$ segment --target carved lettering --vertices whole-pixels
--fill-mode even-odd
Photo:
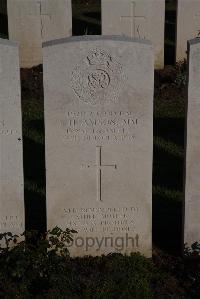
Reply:
[[[66,225],[74,229],[78,228],[86,232],[124,232],[133,231],[135,227],[135,222],[134,218],[138,215],[138,211],[139,213],[138,207],[127,207],[115,208],[108,207],[106,208],[68,208],[64,209],[64,214],[66,217]]]

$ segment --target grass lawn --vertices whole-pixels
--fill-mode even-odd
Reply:
[[[154,142],[153,177],[153,240],[160,248],[167,249],[173,252],[177,251],[181,252],[182,234],[182,215],[183,193],[183,178],[184,156],[185,102],[186,104],[186,90],[185,86],[178,87],[175,83],[176,79],[176,69],[170,68],[159,73],[162,73],[160,83],[156,82],[159,80],[159,75],[155,76],[154,116]],[[174,74],[172,76],[169,81],[169,70]]]

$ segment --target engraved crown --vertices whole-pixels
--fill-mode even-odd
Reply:
[[[104,65],[108,63],[110,60],[111,62],[111,58],[108,54],[101,50],[94,50],[92,51],[91,51],[89,55],[87,57],[88,60],[90,65]]]

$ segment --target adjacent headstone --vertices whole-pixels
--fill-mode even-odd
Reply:
[[[185,249],[190,249],[186,253],[194,254],[195,248],[194,246],[192,250],[192,247],[197,242],[200,246],[200,185],[199,181],[200,175],[200,163],[199,159],[200,155],[200,140],[199,136],[200,120],[200,101],[199,103],[200,95],[200,39],[195,39],[188,42],[189,62],[189,71],[188,94],[187,124],[187,130],[185,148],[186,146],[186,154],[185,169],[186,173],[185,178],[185,214],[184,233],[184,237]]]
[[[153,115],[153,48],[149,42],[136,40],[126,37],[106,37],[95,36],[91,37],[76,37],[44,43],[44,65],[45,121],[46,133],[47,221],[49,230],[57,226],[64,228],[73,228],[78,232],[70,249],[72,255],[77,256],[106,254],[112,252],[118,252],[129,253],[135,250],[151,257],[152,181]]]
[[[177,23],[176,44],[176,61],[182,61],[187,58],[187,41],[198,36],[199,36],[200,30],[200,0],[178,0],[177,9]]]
[[[24,224],[24,202],[23,169],[22,144],[22,131],[21,108],[20,83],[19,62],[19,53],[17,44],[0,38],[0,233],[11,232],[14,234],[19,234],[24,232],[25,225]]]
[[[20,43],[20,63],[21,67],[30,67],[38,65],[42,63],[42,42],[55,39],[71,36],[72,34],[72,23],[71,0],[7,0],[9,39],[21,42]]]
[[[164,67],[164,34],[165,12],[165,0],[102,0],[102,35],[125,35],[130,36],[134,38],[147,39],[151,41],[154,45],[155,57],[155,67],[159,69]]]

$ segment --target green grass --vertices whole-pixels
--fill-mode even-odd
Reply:
[[[154,136],[154,146],[157,147],[162,150],[169,154],[176,156],[174,157],[183,158],[184,156],[184,154],[183,147],[179,145],[174,142],[172,142],[161,137]]]
[[[23,126],[24,138],[28,138],[34,142],[39,144],[44,145],[44,132],[41,130],[36,127],[38,126],[32,126],[31,123],[42,122],[43,122],[43,117],[44,113],[43,108],[43,104],[35,98],[30,98],[23,102]]]
[[[166,3],[166,10],[171,11],[175,11],[176,9],[176,0],[167,0]]]
[[[155,89],[154,104],[154,152],[153,175],[153,233],[154,243],[163,249],[172,252],[181,251],[182,237],[182,214],[183,196],[184,188],[183,183],[184,171],[184,143],[185,121],[185,108],[187,95],[185,85],[177,86],[173,80],[169,79],[169,70],[162,72],[162,83]],[[175,68],[176,77],[179,75],[183,68]],[[164,240],[163,235],[169,236]]]
[[[88,0],[83,1],[81,0],[73,0],[72,3],[73,25],[73,35],[100,35],[101,33],[101,0],[94,0],[96,1]]]
[[[28,70],[22,72],[22,104],[23,126],[24,159],[25,194],[26,225],[26,229],[38,229],[42,230],[46,229],[46,221],[45,182],[45,158],[44,135],[44,109],[43,105],[42,74],[42,69],[38,67],[37,71]]]

